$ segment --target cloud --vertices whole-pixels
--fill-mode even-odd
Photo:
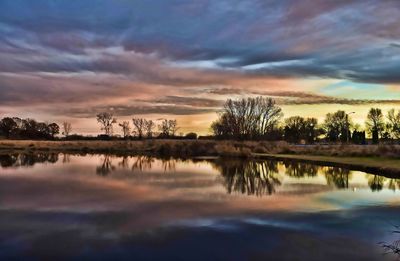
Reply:
[[[69,115],[74,117],[83,118],[92,118],[99,113],[104,112],[110,112],[114,114],[114,116],[123,116],[144,115],[151,114],[174,115],[190,115],[207,113],[216,111],[214,109],[202,108],[198,108],[189,106],[167,105],[156,105],[148,104],[136,105],[132,105],[116,104],[118,105],[99,106],[95,106],[88,108],[76,108],[60,110],[56,110],[56,113],[63,115]]]
[[[400,104],[400,100],[394,99],[390,100],[388,99],[384,100],[372,99],[351,99],[341,98],[317,94],[313,93],[294,91],[247,91],[238,89],[224,88],[220,88],[218,89],[213,89],[209,90],[209,93],[220,95],[232,95],[255,96],[259,96],[270,97],[277,101],[278,105],[301,105],[310,104],[308,105],[317,104],[337,104],[354,105],[377,104],[391,104],[395,105]]]
[[[149,102],[167,104],[181,105],[185,105],[197,107],[221,107],[225,101],[212,99],[204,98],[186,97],[178,96],[165,96],[167,97],[158,100],[152,101]]]
[[[112,109],[119,115],[144,114],[164,114],[187,115],[212,112],[218,109],[226,98],[261,95],[272,97],[281,105],[314,104],[343,104],[350,105],[373,104],[397,104],[400,62],[399,43],[400,30],[397,17],[400,10],[399,1],[349,0],[330,1],[320,0],[284,0],[276,1],[246,0],[194,1],[170,0],[138,1],[122,0],[114,1],[92,0],[85,1],[19,0],[1,0],[0,5],[0,102],[2,111],[28,111],[75,117],[91,117],[99,111]],[[350,82],[377,83],[374,92],[361,85],[356,91],[349,92],[348,99],[325,95],[339,93],[333,89],[329,94],[323,91],[333,80]],[[375,93],[369,100],[368,93]]]
[[[33,70],[54,71],[73,71],[86,70],[95,72],[104,71],[111,73],[130,73],[133,65],[123,59],[127,53],[120,53],[119,57],[93,58],[94,54],[86,53],[89,49],[121,47],[126,51],[157,56],[160,60],[201,62],[206,61],[221,69],[233,68],[259,75],[270,75],[296,77],[301,76],[311,76],[349,79],[364,82],[378,82],[391,83],[399,81],[397,70],[400,58],[395,50],[391,50],[389,46],[400,34],[395,14],[400,10],[398,1],[315,1],[259,1],[255,0],[239,1],[208,1],[204,0],[191,4],[176,0],[167,2],[163,1],[154,2],[138,1],[134,3],[125,0],[108,2],[100,1],[71,2],[67,1],[16,1],[5,0],[0,3],[0,26],[5,42],[9,49],[20,48],[24,45],[37,46],[36,50],[55,51],[70,54],[81,54],[83,57],[73,61],[69,59],[54,59],[54,55],[47,61],[32,59],[23,62],[10,58],[3,61],[0,69],[11,63],[19,63],[21,71]],[[260,65],[259,70],[247,70],[243,66]],[[294,65],[287,62],[294,60],[300,61]],[[275,62],[284,62],[277,66]]]

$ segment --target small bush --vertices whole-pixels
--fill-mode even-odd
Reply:
[[[196,133],[190,132],[192,133],[188,133],[185,135],[185,139],[194,139],[194,140],[198,138],[196,137],[198,137]]]

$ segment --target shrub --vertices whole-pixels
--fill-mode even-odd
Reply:
[[[185,135],[186,140],[187,139],[197,139],[197,137],[198,137],[196,133],[192,132],[188,133]]]

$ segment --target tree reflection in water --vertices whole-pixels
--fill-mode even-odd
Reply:
[[[68,154],[64,153],[63,156],[62,161],[65,165],[65,163],[70,163],[70,154]]]
[[[111,156],[109,155],[104,155],[104,158],[101,165],[97,167],[96,166],[96,171],[97,175],[103,176],[107,176],[108,174],[116,169],[114,165],[112,165]]]
[[[370,177],[368,179],[368,184],[370,187],[372,191],[379,191],[383,189],[383,186],[386,179],[385,177],[377,175],[370,175]]]
[[[334,167],[321,167],[316,165],[291,161],[287,162],[231,160],[223,159],[225,160],[209,161],[221,174],[223,178],[223,184],[228,193],[237,192],[252,195],[269,195],[275,192],[277,186],[282,185],[283,174],[279,175],[278,166],[285,166],[285,175],[295,178],[315,177],[322,173],[325,177],[327,185],[335,187],[339,189],[348,189],[352,175],[352,171],[344,168]],[[96,167],[96,174],[100,176],[106,176],[118,169],[129,170],[133,172],[145,172],[155,168],[162,172],[167,173],[176,171],[176,166],[182,161],[175,159],[159,159],[149,156],[125,156],[119,157],[108,154],[101,155],[101,164]],[[59,153],[35,152],[37,153],[21,154],[16,153],[0,155],[0,168],[32,166],[36,163],[56,163],[59,159]],[[379,175],[375,175],[367,174],[368,185],[372,191],[379,191],[386,187],[392,191],[400,190],[400,179],[389,179]],[[61,163],[70,163],[71,159],[69,154],[62,154]],[[115,156],[118,160],[118,164],[114,165],[112,160]]]
[[[215,162],[215,166],[220,172],[223,178],[223,183],[228,193],[237,192],[244,194],[261,196],[264,195],[269,195],[275,192],[275,188],[281,184],[278,174],[278,163],[274,161],[265,161],[261,162],[257,161],[236,161],[226,160]]]
[[[349,186],[349,179],[351,179],[351,171],[347,169],[335,167],[325,167],[324,170],[325,177],[327,181],[327,184],[331,186],[333,185],[337,188],[342,189],[347,189]]]
[[[136,157],[131,169],[133,170],[131,171],[139,171],[141,172],[146,171],[152,169],[153,163],[154,165],[155,160],[153,157],[147,156],[140,156]]]
[[[125,169],[129,169],[129,163],[130,159],[134,159],[131,167],[131,172],[145,172],[151,170],[154,166],[156,158],[149,156],[139,156],[133,157],[123,156],[121,160],[117,165],[120,168]],[[112,160],[113,156],[111,155],[105,155],[100,165],[96,169],[96,173],[101,176],[106,176],[113,172],[117,170],[117,167],[113,164]],[[175,171],[177,161],[174,159],[161,159],[161,167],[164,172],[171,172]]]
[[[393,191],[399,190],[400,188],[400,179],[390,179],[388,184],[388,188]]]
[[[284,163],[286,171],[286,175],[293,177],[300,178],[302,178],[306,176],[309,177],[313,177],[317,176],[319,168],[321,168],[319,166],[305,163],[298,162],[294,162],[290,161],[291,162],[286,162]]]
[[[118,163],[118,166],[124,169],[128,169],[129,167],[129,160],[128,156],[123,156],[121,162]]]
[[[36,163],[56,163],[58,160],[58,153],[36,153],[32,154],[14,154],[0,155],[0,165],[2,168],[15,167],[24,167],[32,166]]]

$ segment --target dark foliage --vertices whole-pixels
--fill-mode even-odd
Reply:
[[[15,118],[5,117],[0,122],[0,136],[4,136],[5,138],[14,139],[43,139],[47,140],[50,139],[54,139],[57,134],[59,134],[60,128],[56,123],[50,123],[50,124],[42,122],[38,122],[32,119],[22,119],[14,117]]]

